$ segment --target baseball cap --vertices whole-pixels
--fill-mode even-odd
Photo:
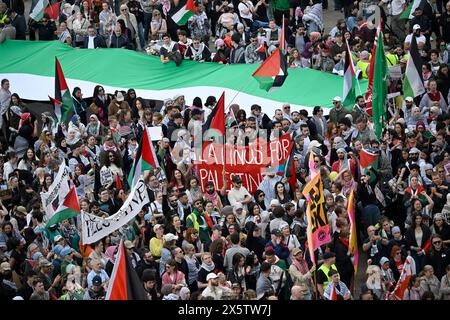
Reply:
[[[420,152],[420,150],[418,148],[414,147],[410,149],[409,154],[421,153]]]
[[[292,256],[294,257],[298,255],[298,254],[303,252],[302,251],[300,248],[293,248],[292,251]]]
[[[42,260],[39,264],[39,268],[46,267],[48,267],[52,265],[53,264],[46,259]]]
[[[340,96],[335,96],[333,99],[333,101],[342,101]]]
[[[127,241],[124,241],[124,244],[125,248],[130,249],[134,248],[135,247],[133,243],[129,240],[125,240]]]
[[[64,258],[65,257],[72,253],[74,250],[72,248],[68,247],[65,247],[61,250],[60,255],[60,256]]]
[[[152,213],[148,213],[144,215],[144,220],[148,220],[154,215]]]
[[[36,252],[34,253],[32,259],[33,257],[33,261],[37,262],[40,256],[42,256],[42,253],[38,251],[39,252]]]
[[[59,245],[54,246],[53,251],[56,255],[60,255],[62,250],[64,249],[64,247],[58,244]]]
[[[282,234],[280,230],[278,229],[273,229],[271,232],[272,235],[281,236],[282,236]]]
[[[16,206],[16,212],[19,212],[26,215],[27,213],[27,212],[26,208],[22,206],[18,206],[17,208]]]
[[[207,276],[206,280],[209,281],[209,280],[218,278],[217,274],[213,273],[209,273]]]
[[[394,226],[391,231],[392,231],[392,234],[397,233],[401,233],[401,231],[399,227],[398,226]]]
[[[419,24],[415,24],[413,27],[413,31],[414,30],[422,29],[421,28]]]
[[[280,204],[279,200],[277,199],[272,199],[270,202],[270,206],[279,206]]]
[[[413,98],[409,96],[405,98],[405,101],[409,102],[413,102]]]
[[[239,202],[238,202],[234,205],[234,209],[237,210],[243,209],[243,204]]]
[[[56,235],[54,238],[54,241],[55,243],[63,239],[64,238],[60,235]]]
[[[101,277],[97,275],[93,277],[92,282],[93,285],[100,286],[102,283],[103,282]]]
[[[161,224],[157,224],[153,227],[153,231],[156,232],[156,230],[157,230],[163,227]]]
[[[174,240],[178,240],[178,236],[175,235],[171,233],[169,233],[164,236],[164,240],[169,242]]]

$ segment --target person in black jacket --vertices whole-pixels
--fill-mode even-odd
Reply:
[[[444,247],[443,240],[440,235],[433,235],[430,240],[431,242],[431,248],[426,255],[424,265],[430,265],[434,268],[434,273],[439,280],[446,274],[446,268],[450,263],[450,249]]]
[[[88,36],[85,37],[83,44],[83,48],[93,49],[100,48],[106,48],[106,45],[104,40],[102,36],[98,35],[97,34],[95,29],[93,26],[89,26],[88,29]]]
[[[14,26],[16,30],[16,40],[26,40],[26,28],[27,28],[25,19],[23,15],[21,15],[14,11],[12,11],[10,17],[12,26]]]
[[[259,260],[259,261],[263,261],[263,254],[265,250],[265,240],[261,235],[261,229],[253,222],[249,222],[246,224],[246,228],[248,231],[245,245],[248,249],[256,254]]]
[[[130,49],[129,45],[129,41],[128,39],[122,32],[120,24],[116,24],[114,31],[114,33],[111,38],[111,41],[110,48],[121,48]]]
[[[425,255],[424,249],[431,237],[431,232],[429,227],[423,223],[423,219],[421,214],[415,214],[412,218],[412,222],[411,227],[406,230],[405,237],[406,241],[412,256],[416,263],[416,273],[420,273],[424,265]],[[417,242],[417,238],[420,237],[421,232],[421,239],[420,243]]]
[[[42,20],[39,22],[33,21],[30,29],[33,29],[38,30],[39,40],[42,41],[50,41],[55,39],[55,33],[57,29],[54,21],[50,20],[50,17],[46,12],[43,16]]]

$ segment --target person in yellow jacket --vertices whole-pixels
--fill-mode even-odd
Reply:
[[[338,271],[336,266],[335,265],[336,257],[335,253],[331,252],[325,252],[323,256],[323,260],[324,260],[323,264],[317,269],[316,279],[317,283],[317,288],[319,293],[322,298],[325,290],[325,289],[330,281],[331,281],[331,277],[329,276],[329,272],[331,269],[337,271]]]
[[[154,231],[156,235],[150,240],[149,247],[151,253],[154,258],[156,263],[159,263],[162,251],[163,243],[164,228],[162,224],[157,224],[153,227],[153,231]]]
[[[394,47],[390,47],[389,46],[388,51],[386,54],[386,59],[388,67],[390,67],[397,66],[399,63],[399,58],[396,53],[395,50],[397,49]]]
[[[359,60],[357,63],[357,67],[360,71],[361,70],[363,80],[364,79],[368,79],[370,62],[369,52],[365,50],[361,52]]]

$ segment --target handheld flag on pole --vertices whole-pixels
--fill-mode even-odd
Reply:
[[[342,97],[343,105],[344,106],[354,105],[353,104],[356,98],[355,88],[357,79],[356,78],[356,71],[353,63],[352,56],[348,43],[347,38],[345,41],[346,46],[345,57],[344,70],[343,93]]]
[[[179,3],[181,3],[181,8],[176,12],[171,17],[174,22],[179,26],[183,26],[188,22],[189,18],[193,16],[196,11],[196,7],[194,1],[195,0],[191,0],[183,1],[183,0]]]
[[[147,295],[145,290],[125,250],[123,238],[119,245],[117,254],[106,295],[105,300],[147,300]]]
[[[285,55],[281,54],[279,49],[275,49],[272,53],[260,66],[252,75],[260,84],[260,88],[265,90],[269,92],[273,90],[282,86],[288,74],[287,71],[287,61]]]
[[[387,83],[388,71],[386,57],[383,45],[383,35],[381,23],[381,18],[377,30],[375,55],[373,56],[374,66],[369,73],[373,74],[372,99],[372,115],[375,128],[375,132],[378,138],[381,138],[382,130],[386,115],[386,111]]]
[[[394,295],[395,300],[403,300],[405,290],[407,289],[409,283],[412,276],[412,275],[416,274],[416,268],[414,259],[410,256],[408,256],[405,261],[403,265],[403,268],[400,275],[399,279],[393,292],[393,297]]]
[[[350,227],[349,248],[350,250],[353,254],[353,258],[354,272],[356,276],[358,266],[359,252],[357,242],[357,234],[355,214],[355,206],[354,191],[352,191],[348,199],[348,209],[347,209],[350,222]]]
[[[71,186],[69,193],[66,196],[63,202],[59,206],[54,213],[50,217],[50,213],[47,212],[47,216],[49,219],[46,225],[46,227],[56,224],[62,221],[73,217],[77,215],[81,212],[78,199],[74,186]]]
[[[153,145],[149,137],[148,133],[148,129],[146,128],[143,133],[140,143],[138,147],[134,161],[128,177],[128,184],[131,189],[145,170],[152,170],[156,169],[160,167]]]
[[[55,90],[54,99],[51,100],[55,103],[55,114],[57,118],[58,118],[60,122],[67,122],[68,118],[69,112],[73,110],[73,103],[71,95],[66,81],[61,66],[57,57],[55,57]],[[59,107],[60,108],[56,107],[56,101],[60,102]],[[59,113],[61,115],[58,117]]]
[[[410,49],[403,83],[403,87],[404,97],[410,97],[414,98],[425,93],[425,89],[421,70],[422,66],[422,59],[419,53],[417,45],[416,37],[412,36]]]

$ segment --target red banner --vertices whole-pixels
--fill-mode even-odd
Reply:
[[[256,191],[258,186],[262,180],[264,171],[267,166],[271,165],[277,172],[284,171],[284,164],[289,155],[290,150],[293,142],[289,134],[287,134],[274,141],[268,143],[259,141],[247,147],[239,146],[225,146],[225,152],[222,144],[210,143],[204,146],[202,154],[197,166],[200,182],[203,189],[208,181],[213,181],[216,189],[219,190],[223,188],[223,172],[225,168],[226,179],[228,183],[227,189],[231,188],[231,180],[233,176],[237,175],[241,177],[244,187],[252,194]]]

